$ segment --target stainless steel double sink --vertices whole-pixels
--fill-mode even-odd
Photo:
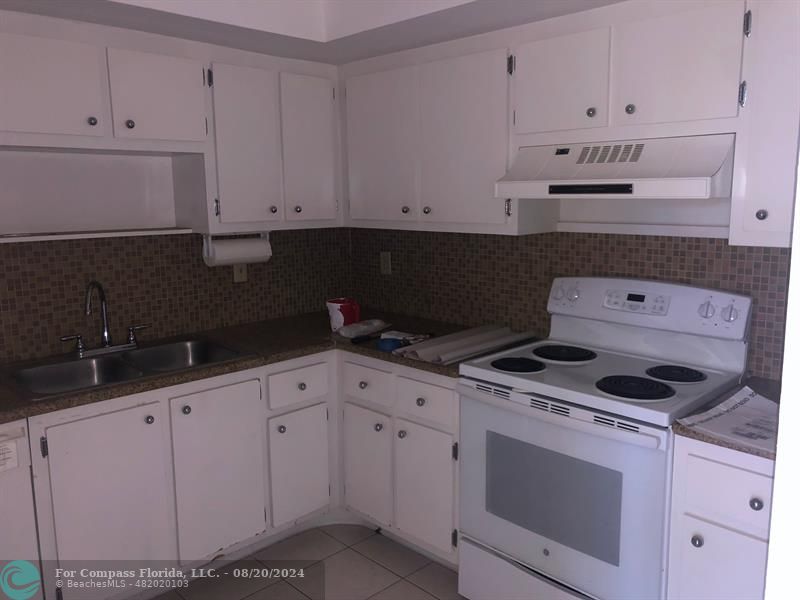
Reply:
[[[133,380],[145,376],[183,370],[225,361],[238,357],[239,353],[208,340],[196,339],[141,348],[95,357],[70,360],[22,368],[11,373],[11,377],[16,385],[26,392],[30,400],[40,400],[47,396]]]

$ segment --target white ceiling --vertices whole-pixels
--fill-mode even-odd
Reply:
[[[336,64],[340,64],[410,48],[418,47],[590,9],[614,3],[621,0],[0,0],[0,8],[132,29],[279,56]]]

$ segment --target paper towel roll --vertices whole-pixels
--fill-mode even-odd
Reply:
[[[204,236],[203,257],[205,264],[210,267],[249,263],[265,262],[269,260],[272,254],[271,246],[268,237],[256,238],[224,239],[215,240],[209,236]]]

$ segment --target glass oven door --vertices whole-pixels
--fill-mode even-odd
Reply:
[[[638,433],[592,422],[589,412],[564,404],[570,414],[553,413],[501,399],[461,386],[460,532],[504,553],[559,581],[597,598],[642,600],[659,598],[662,594],[669,463],[668,433],[660,428],[641,426]]]

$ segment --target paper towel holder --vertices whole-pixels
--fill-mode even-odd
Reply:
[[[238,239],[260,239],[265,241],[269,245],[269,231],[262,232],[248,232],[239,234],[233,233],[225,233],[216,235],[212,234],[202,234],[203,239],[202,254],[204,261],[208,266],[212,266],[209,261],[214,256],[213,243],[215,239],[220,241]],[[271,256],[271,251],[267,259]]]

